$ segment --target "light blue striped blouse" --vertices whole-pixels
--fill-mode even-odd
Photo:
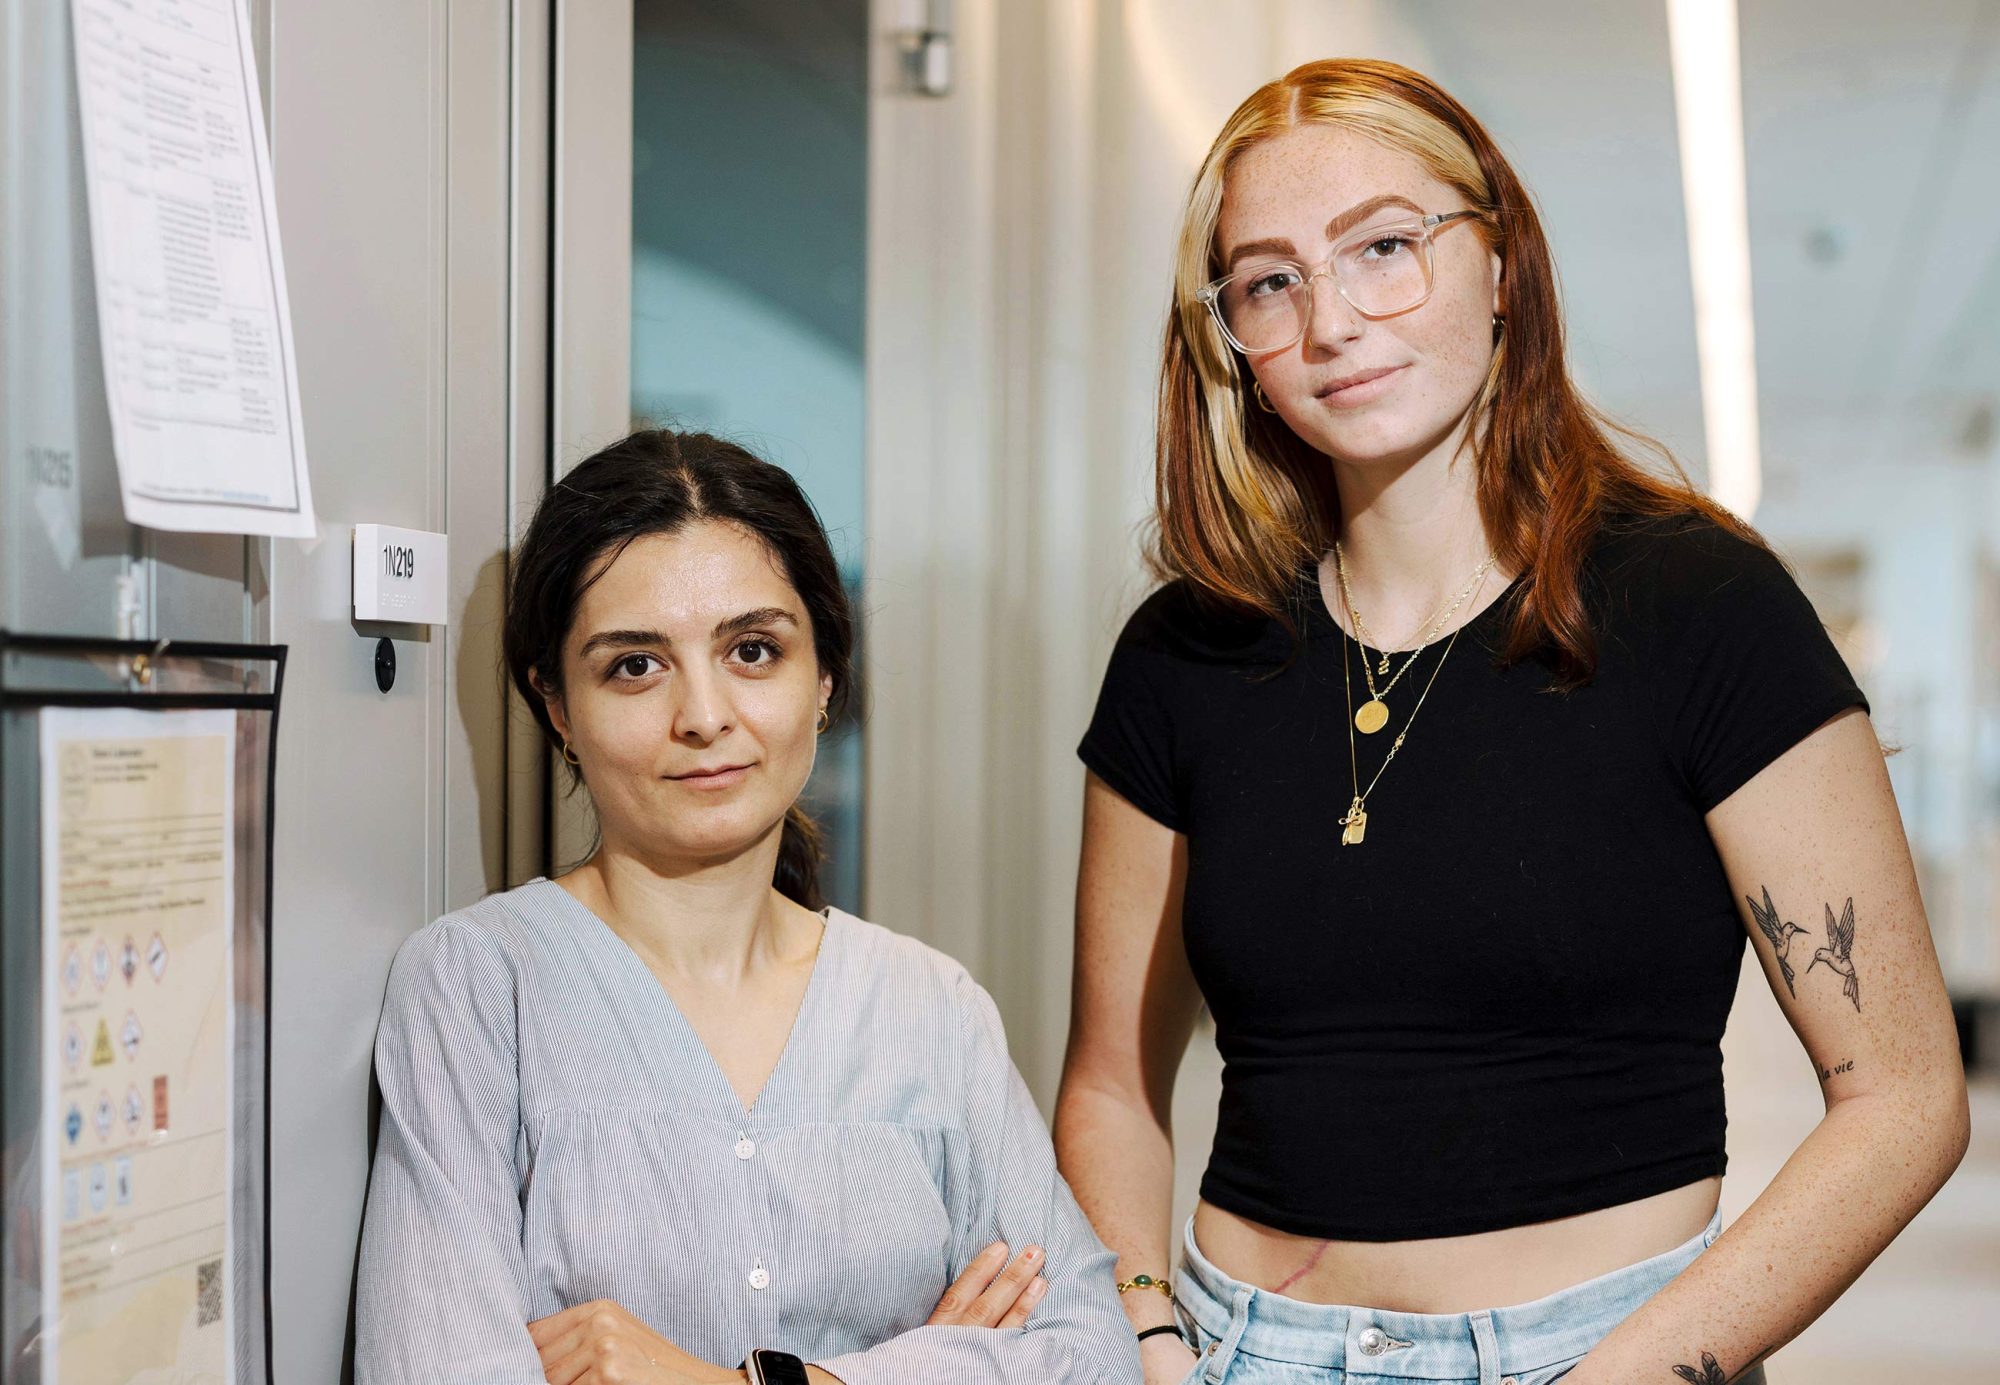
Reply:
[[[365,1383],[537,1385],[545,1379],[525,1323],[587,1300],[612,1298],[693,1355],[733,1368],[756,1346],[793,1351],[851,1385],[1108,1384],[1140,1380],[1135,1340],[1115,1297],[1113,1263],[1056,1170],[1048,1132],[1009,1057],[994,1003],[959,965],[929,947],[833,909],[785,1052],[749,1112],[648,968],[606,924],[558,885],[543,879],[444,917],[407,940],[393,968],[375,1054],[383,1111],[363,1236],[357,1303],[357,1378]],[[924,1326],[945,1286],[993,1239],[1044,1245],[1049,1289],[1023,1329]]]

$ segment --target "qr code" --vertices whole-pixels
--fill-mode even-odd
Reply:
[[[197,1327],[207,1326],[221,1320],[223,1311],[222,1261],[218,1259],[201,1264],[197,1268],[198,1301],[197,1306]]]

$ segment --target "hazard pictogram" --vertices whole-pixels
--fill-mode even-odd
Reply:
[[[64,1128],[67,1139],[70,1144],[74,1146],[80,1136],[83,1126],[83,1118],[80,1108],[73,1102],[66,1113]]]
[[[101,1140],[108,1140],[116,1118],[115,1107],[108,1091],[101,1094],[94,1113],[94,1124]]]
[[[144,1032],[135,1012],[130,1010],[119,1033],[119,1041],[129,1061],[135,1059]]]
[[[100,1017],[92,1047],[91,1062],[92,1066],[106,1066],[115,1062],[115,1054],[107,1019]]]
[[[82,1061],[84,1054],[84,1042],[81,1030],[75,1022],[71,1021],[66,1029],[63,1045],[64,1058],[67,1065],[74,1070]]]
[[[123,1116],[129,1133],[136,1134],[146,1114],[146,1105],[138,1087],[135,1083],[129,1089],[124,1103]]]
[[[138,947],[132,937],[128,935],[124,941],[119,958],[119,970],[129,988],[134,983],[140,962]]]
[[[112,958],[110,948],[100,937],[96,942],[91,955],[90,966],[92,979],[97,988],[101,991],[108,985],[112,972]]]
[[[76,948],[73,944],[66,953],[62,966],[62,977],[65,988],[73,997],[79,989],[82,981],[82,960]]]
[[[145,961],[156,982],[162,980],[167,967],[168,955],[166,946],[161,935],[157,931],[147,945]]]

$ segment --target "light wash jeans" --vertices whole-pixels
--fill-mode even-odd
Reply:
[[[1184,1234],[1184,1254],[1172,1281],[1183,1324],[1203,1359],[1184,1385],[1544,1385],[1562,1378],[1599,1341],[1710,1246],[1721,1230],[1719,1213],[1703,1233],[1670,1251],[1529,1303],[1462,1314],[1417,1314],[1301,1302],[1235,1281],[1205,1260],[1195,1243],[1191,1219]],[[1762,1368],[1743,1378],[1743,1385],[1764,1385]]]

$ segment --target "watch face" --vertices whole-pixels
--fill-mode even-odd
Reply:
[[[752,1379],[762,1385],[810,1385],[804,1362],[795,1354],[760,1348],[751,1354],[750,1363],[753,1369]]]

